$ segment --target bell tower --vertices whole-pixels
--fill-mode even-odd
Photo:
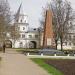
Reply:
[[[22,8],[22,4],[20,4],[20,5],[17,12],[15,16],[15,22],[17,26],[18,24],[19,30],[20,32],[25,34],[26,31],[27,33],[29,26],[28,19],[28,15],[24,14]]]

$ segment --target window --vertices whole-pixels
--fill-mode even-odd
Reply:
[[[22,34],[22,38],[25,38],[25,36],[26,35]]]
[[[25,27],[23,27],[23,30],[25,30]]]
[[[38,38],[38,35],[35,35],[35,38]]]
[[[22,22],[22,18],[20,21]]]
[[[73,36],[73,40],[75,40],[75,36]]]
[[[26,24],[26,19],[25,22]]]
[[[33,29],[36,30],[36,28]]]
[[[71,35],[69,35],[69,40],[71,40]]]
[[[23,43],[21,41],[19,45],[20,45],[20,49],[21,48],[23,47]]]
[[[32,35],[29,35],[29,38],[32,38]]]
[[[71,46],[71,42],[69,42],[70,47]]]

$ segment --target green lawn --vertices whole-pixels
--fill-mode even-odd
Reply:
[[[32,58],[30,59],[41,67],[45,69],[49,74],[56,75],[62,75],[64,74],[60,72],[60,71],[53,67],[45,63],[43,59],[39,58]]]
[[[11,48],[16,50],[19,51],[35,51],[36,50],[36,51],[40,49],[30,49],[20,48]]]

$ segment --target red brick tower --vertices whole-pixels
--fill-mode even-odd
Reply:
[[[43,42],[43,46],[44,48],[52,46],[53,40],[53,33],[52,20],[52,12],[49,10],[47,10],[46,13],[45,24],[44,29]]]

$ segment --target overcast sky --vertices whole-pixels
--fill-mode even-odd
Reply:
[[[22,2],[22,7],[23,13],[26,13],[28,15],[29,19],[29,25],[32,27],[38,27],[40,25],[39,20],[41,18],[42,12],[42,7],[45,7],[46,5],[50,0],[8,0],[10,7],[12,12],[16,12]],[[73,8],[75,9],[75,0],[67,0],[70,1]]]

